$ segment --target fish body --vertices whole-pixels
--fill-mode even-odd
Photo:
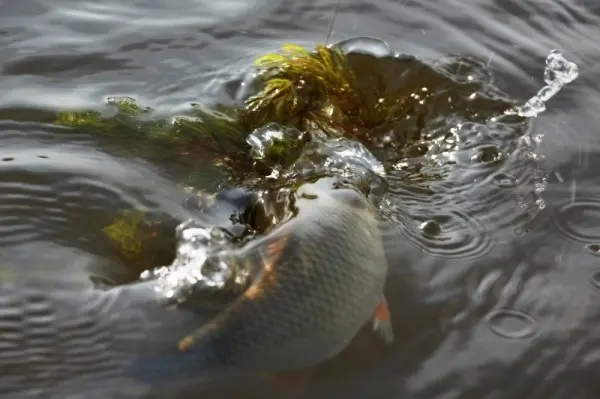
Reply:
[[[312,366],[335,356],[344,349],[368,320],[373,320],[373,327],[388,341],[393,338],[383,291],[388,267],[376,211],[365,197],[350,189],[320,190],[310,184],[300,188],[298,215],[263,237],[249,243],[234,254],[235,260],[260,269],[252,285],[239,299],[210,322],[180,341],[181,350],[201,349],[217,362],[215,366],[270,373],[286,372]]]

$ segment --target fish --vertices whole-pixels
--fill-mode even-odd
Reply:
[[[312,184],[305,184],[298,189],[298,214],[260,238],[251,241],[231,254],[231,261],[256,270],[256,276],[245,292],[211,321],[188,334],[179,341],[178,346],[183,353],[193,350],[212,359],[211,367],[266,373],[285,373],[310,367],[335,357],[351,342],[361,328],[370,322],[374,333],[386,343],[391,344],[394,338],[389,309],[384,293],[388,266],[380,219],[376,209],[365,196],[351,188],[324,189]]]

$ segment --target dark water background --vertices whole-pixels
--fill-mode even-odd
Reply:
[[[599,398],[600,344],[600,252],[592,245],[600,245],[600,189],[597,169],[600,165],[600,67],[600,4],[582,0],[368,1],[341,0],[331,42],[354,36],[378,36],[396,50],[431,59],[450,53],[470,55],[489,65],[498,87],[523,102],[541,87],[545,55],[554,47],[579,66],[580,77],[548,103],[548,110],[533,121],[529,135],[540,139],[526,164],[508,161],[487,180],[475,180],[476,171],[456,168],[454,186],[433,194],[436,200],[419,199],[418,194],[402,196],[405,214],[417,223],[433,219],[453,226],[451,251],[443,242],[420,240],[421,247],[400,242],[397,264],[393,265],[388,293],[397,339],[392,349],[384,348],[366,332],[338,359],[325,365],[306,397],[407,398],[545,398]],[[290,41],[310,47],[325,39],[337,0],[267,1],[71,1],[67,0],[0,1],[0,281],[21,281],[53,289],[62,284],[84,289],[90,286],[89,270],[109,269],[113,276],[131,274],[124,265],[114,260],[100,229],[118,209],[137,208],[182,217],[185,194],[174,177],[180,172],[150,163],[132,149],[52,126],[51,112],[62,106],[100,107],[106,96],[127,95],[166,113],[185,108],[190,102],[212,103],[228,100],[236,79],[257,56]],[[238,397],[260,397],[254,386],[239,387]],[[531,213],[532,202],[537,217],[525,223],[522,215]]]

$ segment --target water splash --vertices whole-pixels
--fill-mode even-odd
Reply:
[[[222,254],[230,253],[234,249],[230,236],[226,230],[216,227],[203,227],[192,219],[179,225],[176,230],[178,244],[175,259],[171,265],[142,273],[141,279],[157,279],[156,289],[165,298],[178,301],[184,300],[191,290],[199,288],[206,290],[222,290],[228,282],[235,278],[233,269],[223,260]]]
[[[367,193],[377,193],[376,188],[382,187],[386,174],[383,165],[360,143],[344,138],[330,139],[322,133],[314,131],[306,133],[272,123],[252,132],[247,139],[253,159],[270,169],[270,178],[296,182],[303,181],[316,177],[331,177],[344,183],[353,185]],[[250,271],[238,268],[234,258],[236,246],[232,242],[233,237],[224,229],[204,226],[191,219],[177,227],[177,250],[175,259],[171,265],[145,272],[141,278],[157,280],[156,290],[168,300],[185,301],[193,290],[209,291],[219,291],[232,284],[237,287],[242,287],[247,283]],[[311,140],[307,145],[304,141],[308,136]]]
[[[545,103],[560,91],[563,87],[577,79],[579,75],[579,68],[574,62],[568,61],[558,50],[552,49],[546,59],[546,66],[544,70],[544,80],[546,85],[540,89],[537,93],[522,105],[505,111],[503,115],[493,117],[488,120],[492,123],[501,122],[504,118],[516,115],[520,117],[530,118],[536,117],[547,109]],[[541,195],[547,185],[547,171],[538,171],[534,190],[536,198],[536,209],[541,210],[545,208],[545,202]],[[523,136],[522,139],[526,147],[532,149],[541,142],[543,135],[539,133],[536,134],[530,133]],[[530,160],[538,161],[544,156],[534,151],[528,151],[527,156]],[[526,209],[528,201],[523,201],[521,205]]]
[[[289,166],[289,159],[298,155],[304,141],[305,135],[304,133],[292,128],[284,127],[276,123],[270,123],[262,127],[256,129],[248,135],[246,141],[250,147],[250,152],[255,163],[261,163],[271,171],[267,178],[279,178],[281,170]]]
[[[325,176],[338,178],[349,184],[359,187],[368,186],[379,186],[386,176],[385,168],[374,155],[370,153],[362,143],[341,137],[333,139],[327,137],[319,132],[311,132],[311,141],[304,149],[302,153],[286,172],[285,177],[293,179],[304,179],[316,176]]]
[[[576,79],[579,75],[579,67],[573,62],[569,61],[557,50],[551,50],[546,59],[546,65],[544,73],[544,80],[546,85],[539,90],[536,95],[531,98],[522,106],[517,108],[516,112],[519,116],[528,117],[535,117],[546,110],[546,102],[559,92],[562,88]]]
[[[312,178],[327,177],[332,177],[345,184],[349,184],[359,189],[365,193],[378,192],[379,188],[383,187],[386,175],[384,166],[367,149],[362,143],[342,137],[331,138],[319,130],[312,130],[308,132],[301,132],[295,129],[283,127],[275,123],[271,123],[253,131],[247,138],[254,161],[269,169],[265,172],[268,178],[290,181],[304,181]]]

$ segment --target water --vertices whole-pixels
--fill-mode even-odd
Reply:
[[[380,205],[385,216],[402,224],[401,236],[387,291],[397,339],[392,349],[383,347],[365,330],[341,356],[320,367],[306,397],[441,398],[595,398],[600,393],[592,377],[598,369],[599,315],[594,305],[600,294],[598,255],[600,212],[597,166],[600,162],[598,73],[599,57],[596,45],[600,8],[588,1],[475,1],[468,3],[448,0],[395,2],[342,0],[330,43],[353,36],[381,37],[392,50],[371,41],[371,52],[399,51],[425,59],[451,74],[456,82],[448,84],[441,73],[415,68],[409,80],[430,90],[418,99],[428,106],[425,120],[404,121],[397,129],[411,134],[425,129],[427,150],[392,146],[370,151],[387,167],[386,173],[391,186]],[[0,59],[2,63],[0,125],[2,129],[0,227],[1,282],[28,283],[56,290],[57,282],[74,289],[91,289],[90,275],[118,285],[137,279],[141,271],[119,256],[100,230],[122,209],[139,209],[161,218],[183,220],[195,214],[185,190],[178,183],[186,174],[185,166],[150,161],[143,151],[123,146],[118,140],[100,139],[52,125],[52,113],[59,105],[99,107],[107,96],[130,96],[167,114],[184,110],[190,102],[231,103],[240,95],[239,78],[257,55],[278,48],[285,40],[309,46],[325,40],[336,1],[222,2],[80,2],[57,0],[0,3]],[[468,100],[474,92],[494,92],[485,85],[501,88],[522,106],[544,86],[544,61],[553,48],[579,67],[579,77],[544,104],[533,103],[531,123],[520,123],[509,115],[490,122],[505,106],[491,95]],[[259,397],[264,383],[240,381],[235,397]],[[545,100],[557,87],[551,85],[538,96]],[[481,64],[459,57],[473,55]],[[165,265],[165,259],[155,259],[152,264]]]

